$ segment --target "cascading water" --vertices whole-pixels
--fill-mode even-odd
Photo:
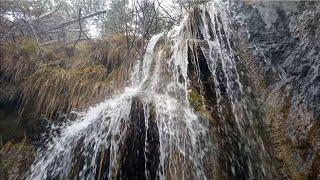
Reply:
[[[78,113],[78,118],[62,127],[59,134],[53,137],[46,150],[41,151],[30,171],[28,179],[152,179],[215,179],[234,178],[263,179],[271,176],[265,154],[264,145],[255,126],[256,122],[244,98],[245,93],[241,84],[237,68],[238,59],[232,48],[229,35],[228,2],[211,2],[205,6],[196,10],[184,19],[180,26],[175,28],[166,35],[160,34],[153,37],[149,42],[143,62],[138,62],[132,75],[132,86],[127,88],[123,93],[112,97],[82,113]],[[201,95],[201,112],[196,111],[190,104],[190,94],[193,90]]]

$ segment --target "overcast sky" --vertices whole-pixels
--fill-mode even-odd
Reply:
[[[90,37],[94,38],[98,38],[100,35],[100,30],[98,26],[94,21],[89,19],[87,22],[88,22],[87,26],[89,30],[89,32],[88,32]],[[168,7],[173,4],[173,1],[175,0],[159,0],[159,3],[160,1],[162,7]],[[108,8],[111,1],[112,0],[107,0],[106,3],[107,8]],[[130,7],[130,2],[131,2],[133,1],[129,1],[129,5]]]

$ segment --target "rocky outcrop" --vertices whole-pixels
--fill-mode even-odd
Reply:
[[[320,3],[316,1],[279,1],[275,2],[263,1],[251,2],[234,2],[232,7],[234,32],[235,45],[239,55],[259,96],[260,101],[265,110],[265,119],[269,126],[271,138],[275,149],[274,154],[281,162],[283,175],[291,179],[313,179],[320,178],[320,94],[320,70],[320,56],[319,52],[320,42]]]
[[[279,165],[275,158],[271,157],[272,149],[269,145],[268,134],[265,127],[262,110],[257,100],[257,96],[253,90],[254,86],[249,79],[248,74],[246,70],[238,56],[233,54],[233,46],[234,42],[227,38],[230,31],[223,22],[226,17],[222,17],[218,14],[209,17],[210,9],[195,9],[193,18],[195,31],[194,38],[197,39],[196,43],[190,40],[188,52],[188,75],[190,82],[189,102],[196,112],[210,123],[211,141],[216,145],[219,159],[217,159],[218,167],[213,173],[212,179],[248,179],[252,178],[261,179],[280,178],[277,168]],[[209,34],[211,38],[207,39],[204,38],[206,32],[204,28],[206,20],[200,16],[205,14],[208,22],[212,21],[215,24],[208,24]],[[214,44],[214,42],[219,43],[219,45]],[[212,29],[215,29],[214,33]]]
[[[25,139],[22,142],[18,143],[10,142],[5,145],[0,151],[0,175],[1,179],[6,179],[15,180],[24,179],[26,178],[26,174],[28,171],[34,159],[35,153],[34,149],[29,145]]]

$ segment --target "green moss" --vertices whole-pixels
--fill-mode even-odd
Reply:
[[[204,112],[204,104],[203,100],[202,95],[198,93],[195,91],[190,91],[188,95],[188,97],[190,104],[195,110],[195,111],[200,112]]]
[[[59,53],[56,53],[54,49],[50,48],[43,48],[42,50],[44,54],[44,59],[47,61],[52,61],[60,59],[62,57],[59,57]]]
[[[12,42],[10,42],[2,44],[0,48],[2,52],[8,55],[12,55],[16,57],[20,57],[22,59],[29,60],[33,60],[36,55],[37,50],[38,46],[36,42],[30,39],[26,38],[22,38]]]
[[[32,147],[28,144],[26,140],[23,140],[23,141],[19,143],[11,142],[7,143],[0,151],[0,176],[5,179],[23,179],[27,178],[25,176],[29,168],[33,161],[35,153]]]
[[[31,56],[36,54],[38,46],[37,46],[36,42],[32,41],[34,40],[25,39],[21,41],[20,45],[20,49],[19,49],[22,53],[27,54]]]

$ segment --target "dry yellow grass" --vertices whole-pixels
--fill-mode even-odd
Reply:
[[[0,53],[1,53],[0,70],[4,76],[0,79],[4,78],[8,78],[8,79],[16,81],[25,76],[32,71],[35,67],[35,63],[34,59],[36,54],[36,45],[34,41],[26,39],[21,39],[16,42],[10,42],[2,45]]]
[[[14,83],[15,88],[20,89],[19,98],[21,103],[20,108],[21,114],[29,112],[39,117],[53,118],[60,113],[65,114],[69,113],[72,109],[83,109],[94,103],[101,101],[113,92],[120,89],[128,83],[129,73],[131,69],[135,58],[127,58],[125,37],[121,35],[116,36],[96,42],[83,42],[78,44],[74,50],[69,47],[46,47],[41,49],[42,54],[36,53],[36,47],[33,41],[23,39],[16,42],[8,43],[1,46],[1,55],[0,72],[2,76],[0,80],[3,84],[8,83]]]

